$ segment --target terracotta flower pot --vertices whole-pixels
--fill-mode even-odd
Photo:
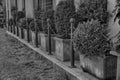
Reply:
[[[71,52],[70,39],[63,39],[55,37],[54,40],[55,38],[55,46],[56,44],[55,48],[56,46],[55,50],[55,54],[56,58],[62,61],[69,61],[70,59]],[[79,54],[76,54],[75,52],[75,59],[78,60],[79,58]]]
[[[115,56],[111,55],[107,56],[103,58],[104,57],[91,56],[93,57],[88,57],[84,55],[80,55],[82,54],[78,55],[80,56],[80,62],[81,66],[83,69],[85,71],[91,74],[100,79],[105,80],[114,80],[114,79],[116,76],[116,70],[117,58]]]

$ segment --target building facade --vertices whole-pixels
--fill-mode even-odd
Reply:
[[[34,17],[34,10],[40,10],[38,9],[45,10],[45,11],[51,9],[55,9],[57,4],[60,3],[58,2],[62,0],[5,0],[6,4],[6,12],[7,12],[6,14],[7,18],[11,18],[12,17],[11,14],[11,8],[15,6],[17,7],[18,11],[20,11],[25,10],[26,12],[26,17]],[[114,18],[116,14],[113,14],[112,11],[113,11],[116,4],[116,0],[107,0],[108,4],[107,3],[108,12],[113,15],[110,17],[109,16],[109,21],[108,23],[110,27],[112,36],[116,35],[119,31],[120,29],[120,27],[118,23],[118,20],[115,21],[117,22],[114,22]],[[70,0],[75,2],[73,4],[75,5],[76,9],[78,8],[81,2],[86,1],[84,0]]]

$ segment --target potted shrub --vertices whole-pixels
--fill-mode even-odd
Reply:
[[[38,31],[38,45],[41,46],[41,35],[40,34],[43,30],[42,31],[42,26],[41,19],[37,19],[37,22],[36,20],[37,26],[36,24]]]
[[[42,10],[41,9],[39,10],[35,10],[35,11],[34,15],[35,13],[36,23],[38,25],[36,25],[38,29],[38,44],[40,47],[41,43],[41,38],[40,34],[43,30],[42,29],[42,25],[41,16]]]
[[[101,23],[97,20],[92,20],[90,21],[84,22],[79,24],[78,27],[74,32],[73,38],[74,48],[78,53],[79,51],[80,60],[80,64],[84,71],[85,71],[91,74],[100,79],[110,80],[114,80],[114,79],[116,75],[116,66],[117,60],[116,62],[117,58],[116,57],[110,54],[111,48],[111,42],[108,38],[108,32],[109,34],[108,27],[106,24],[99,24]]]
[[[20,31],[21,35],[21,38],[27,40],[27,28],[28,26],[26,24],[26,19],[24,18],[20,20],[19,23],[19,27],[21,30],[20,29],[21,33]]]
[[[9,32],[12,32],[12,19],[9,19],[9,20],[8,24],[9,22],[8,29],[9,27]]]
[[[23,28],[22,28],[24,33],[24,39],[27,41],[28,41],[28,34],[29,34],[29,39],[31,41],[31,35],[30,35],[30,31],[29,31],[29,33],[28,32],[29,25],[32,19],[31,18],[27,18],[27,19],[26,18],[23,18],[23,20],[22,20],[22,26]],[[30,29],[29,30],[30,30]]]
[[[75,6],[69,1],[60,1],[58,5],[57,6],[55,13],[55,25],[57,33],[56,37],[57,36],[58,37],[53,38],[55,39],[55,43],[56,47],[55,52],[56,58],[62,61],[65,61],[70,60],[71,47],[70,46],[70,30],[71,32],[70,27],[70,18],[73,18],[75,14]],[[77,57],[76,58],[77,60]]]
[[[33,23],[35,23],[33,19],[32,18],[29,26],[30,28],[30,33],[32,44],[35,45],[35,24]]]
[[[16,29],[16,23],[17,13],[17,9],[14,5],[11,9],[11,13],[13,21],[13,27],[12,25],[13,29],[13,34],[16,34],[17,30]]]
[[[23,38],[22,35],[23,32],[21,32],[21,25],[20,27],[21,23],[19,21],[18,25],[19,33],[19,38],[23,39],[21,38]]]
[[[19,30],[19,37],[23,39],[25,38],[25,33],[27,28],[26,25],[26,20],[27,19],[23,18],[19,20],[21,21],[18,22]]]
[[[24,25],[25,25],[23,21],[25,21],[25,15],[24,11],[18,11],[17,14],[17,22],[18,26],[17,24],[18,28],[19,34],[19,37],[23,39],[23,31]],[[17,27],[16,27],[16,28],[17,28]]]
[[[41,15],[41,21],[42,25],[41,23],[42,26],[41,31],[42,29],[42,33],[40,30],[39,37],[42,37],[40,38],[41,40],[41,45],[42,49],[45,49],[43,50],[48,51],[49,46],[47,45],[49,45],[48,40],[48,25],[47,20],[49,17],[51,24],[50,22],[51,30],[51,51],[54,52],[55,52],[55,47],[54,34],[56,33],[54,23],[54,11],[52,10],[47,10],[49,11],[42,12]]]

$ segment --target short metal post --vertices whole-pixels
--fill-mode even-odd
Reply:
[[[71,27],[71,54],[70,58],[71,62],[71,67],[74,68],[75,66],[75,59],[74,56],[75,58],[73,47],[73,39],[72,41],[73,37],[72,39],[73,33],[74,21],[76,21],[72,18],[70,19]]]
[[[19,28],[21,29],[21,38],[24,39],[24,33],[23,28]]]
[[[7,22],[6,25],[7,23],[7,28],[10,33],[10,27],[9,23],[10,25],[9,15],[9,11],[8,9],[6,13],[8,13],[6,16],[7,21],[5,22]],[[8,19],[7,17],[8,15]],[[7,9],[7,8],[6,7],[6,9]]]
[[[27,17],[26,19],[26,23],[27,29],[27,41],[30,42],[30,35],[29,37],[30,30],[28,29],[30,29],[27,21]]]
[[[19,36],[19,30],[18,25],[16,20],[16,22],[17,32],[17,36]]]
[[[17,36],[19,36],[19,31],[17,19],[16,17],[16,24],[17,32]]]
[[[38,29],[36,23],[36,19],[34,19],[35,29],[35,46],[38,47]]]
[[[12,22],[11,24],[12,20],[10,23],[11,32],[12,34]]]
[[[15,23],[13,19],[13,31],[14,35],[16,31],[15,28]]]
[[[50,23],[50,19],[47,19],[48,31],[48,45],[49,43],[48,50],[50,56],[51,54],[51,32],[50,27],[51,27]]]

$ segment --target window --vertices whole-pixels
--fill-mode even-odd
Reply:
[[[48,10],[52,9],[53,5],[53,4],[52,0],[46,0],[46,10]]]
[[[34,9],[37,10],[41,9],[42,7],[42,0],[34,0],[33,3],[34,1],[33,5],[34,3]]]
[[[40,9],[45,11],[51,9],[52,9],[53,2],[52,1],[54,0],[34,0],[34,9],[35,9],[39,10]]]
[[[42,5],[43,6],[42,9],[46,11],[52,9],[53,5],[53,1],[52,3],[53,0],[43,0]]]
[[[23,12],[25,9],[25,0],[22,0],[23,4]]]

